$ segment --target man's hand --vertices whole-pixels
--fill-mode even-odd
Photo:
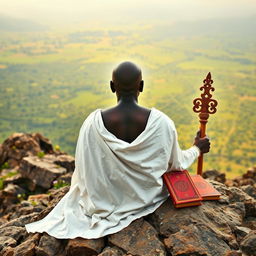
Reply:
[[[208,153],[210,150],[210,142],[208,137],[206,135],[204,138],[200,138],[200,133],[202,132],[198,131],[196,136],[195,138],[194,145],[196,146],[200,149],[201,153]]]

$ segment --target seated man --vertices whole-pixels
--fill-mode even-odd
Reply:
[[[97,109],[88,116],[81,127],[77,143],[75,159],[75,170],[72,177],[70,190],[47,216],[41,220],[26,225],[27,232],[46,232],[52,236],[62,239],[68,239],[79,237],[90,239],[97,238],[119,231],[136,219],[154,212],[168,197],[168,192],[163,183],[162,176],[165,172],[173,170],[182,170],[190,166],[200,153],[208,153],[210,144],[207,138],[200,139],[198,134],[192,147],[184,151],[180,149],[177,139],[177,134],[173,121],[162,112],[154,108],[149,109],[139,106],[137,102],[139,94],[143,91],[143,82],[140,69],[131,62],[123,62],[114,70],[110,85],[112,92],[116,93],[118,104],[114,107],[105,110]]]

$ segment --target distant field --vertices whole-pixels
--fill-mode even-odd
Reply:
[[[219,101],[218,110],[216,114],[210,117],[208,125],[208,134],[212,141],[212,150],[205,158],[205,169],[216,169],[226,172],[228,177],[234,177],[242,173],[255,164],[256,158],[255,124],[256,94],[255,48],[256,38],[252,35],[229,34],[222,32],[216,35],[195,33],[187,35],[171,34],[166,33],[166,27],[160,27],[142,28],[132,27],[124,32],[119,29],[108,31],[102,29],[59,32],[57,31],[34,33],[30,32],[24,33],[13,32],[0,34],[0,136],[1,142],[14,132],[40,132],[51,139],[54,144],[59,144],[64,151],[74,154],[78,132],[83,121],[90,112],[97,108],[105,108],[116,103],[114,95],[109,91],[109,84],[112,68],[118,63],[124,60],[131,60],[137,63],[142,67],[145,83],[145,92],[141,94],[140,102],[148,107],[155,107],[161,110],[174,120],[178,131],[180,144],[184,149],[190,146],[198,127],[198,117],[192,110],[192,100],[200,95],[199,88],[208,72],[212,72],[215,90],[213,97]],[[195,165],[189,169],[195,173]]]

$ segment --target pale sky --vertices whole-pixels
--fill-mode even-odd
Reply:
[[[30,19],[45,24],[53,22],[61,23],[89,21],[101,21],[103,22],[108,20],[112,22],[131,21],[137,22],[158,21],[169,21],[171,22],[179,20],[193,20],[209,18],[224,17],[229,17],[248,16],[256,14],[256,0],[89,0],[4,0],[0,0],[0,14],[6,15],[19,18],[23,18]]]

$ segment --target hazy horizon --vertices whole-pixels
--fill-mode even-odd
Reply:
[[[171,1],[167,0],[142,0],[138,1],[132,0],[128,1],[122,0],[96,0],[92,2],[84,0],[76,0],[72,1],[66,0],[57,0],[53,1],[49,0],[40,0],[36,1],[32,0],[10,0],[8,1],[0,0],[1,9],[0,14],[15,18],[21,18],[37,22],[43,25],[53,25],[51,26],[82,24],[82,23],[108,25],[127,25],[127,23],[143,24],[152,24],[166,22],[173,22],[191,20],[198,20],[210,18],[239,17],[256,15],[256,1],[252,0],[228,0],[224,1],[218,0],[212,2],[200,0],[175,0]]]

